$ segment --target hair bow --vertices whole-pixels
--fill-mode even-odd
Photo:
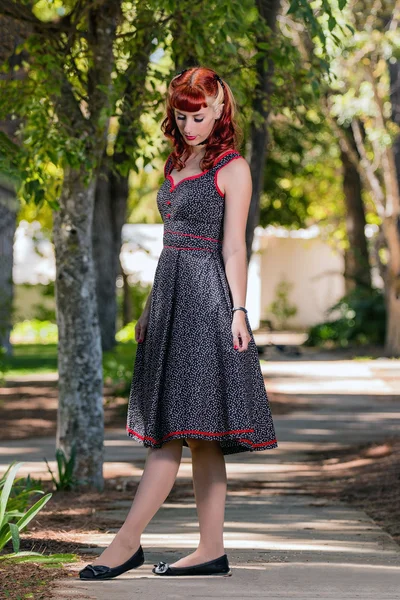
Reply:
[[[176,75],[175,78],[180,76],[189,69],[184,69]]]
[[[215,73],[214,78],[217,79],[223,88],[225,87],[224,83],[220,76],[217,73],[216,75]]]

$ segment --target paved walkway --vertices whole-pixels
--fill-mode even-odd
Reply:
[[[294,359],[281,361],[275,360],[262,364],[270,393],[289,395],[308,406],[304,409],[274,418],[280,448],[271,451],[227,456],[229,482],[252,480],[268,481],[268,490],[254,496],[243,490],[228,492],[225,544],[233,570],[233,578],[159,579],[151,573],[152,565],[160,560],[172,562],[195,547],[198,539],[195,506],[190,500],[164,505],[148,527],[142,540],[146,555],[146,565],[111,581],[91,583],[71,579],[58,581],[54,599],[81,598],[127,600],[158,597],[168,600],[218,598],[253,599],[277,597],[281,600],[347,599],[380,600],[400,600],[400,547],[363,512],[340,503],[310,497],[301,488],[302,476],[313,468],[307,461],[310,452],[383,439],[400,431],[400,362],[395,360],[355,361],[312,361]],[[121,475],[140,477],[146,451],[125,436],[123,431],[112,430],[107,433],[105,473],[113,465]],[[0,444],[0,473],[11,459],[27,460],[26,470],[38,475],[44,473],[42,457],[54,458],[54,440],[44,439]],[[110,533],[82,537],[81,542],[98,545],[98,552],[110,542],[116,530],[110,528]],[[125,517],[130,503],[120,502],[103,514],[112,522]],[[186,481],[191,476],[190,453],[184,448],[184,457],[178,477]]]

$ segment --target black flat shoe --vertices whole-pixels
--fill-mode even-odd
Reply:
[[[140,546],[133,556],[124,563],[116,567],[109,567],[101,565],[92,565],[90,564],[83,568],[79,573],[80,579],[89,580],[102,580],[114,578],[129,570],[140,567],[144,562],[144,555],[142,547]]]
[[[232,576],[227,556],[226,554],[217,559],[197,565],[186,567],[172,567],[167,563],[163,562],[159,562],[158,565],[154,565],[152,572],[157,575],[166,576],[202,576],[206,575],[213,576]]]

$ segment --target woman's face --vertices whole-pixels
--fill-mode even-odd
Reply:
[[[222,109],[222,105],[216,114],[210,105],[195,112],[182,111],[178,109],[174,109],[175,119],[179,130],[185,141],[189,145],[194,146],[206,140],[212,131],[215,121],[220,115]]]

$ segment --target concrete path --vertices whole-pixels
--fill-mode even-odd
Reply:
[[[400,547],[363,512],[340,503],[314,498],[305,494],[301,487],[303,472],[311,473],[310,452],[381,440],[400,432],[400,361],[382,359],[373,361],[310,361],[294,359],[263,363],[262,368],[267,379],[267,389],[276,395],[283,394],[308,407],[286,415],[274,417],[279,445],[276,450],[227,456],[227,467],[230,483],[260,480],[268,482],[268,489],[252,495],[234,485],[228,493],[225,542],[233,572],[230,578],[167,579],[154,576],[151,572],[152,565],[160,560],[172,562],[196,546],[198,540],[195,507],[191,500],[164,505],[148,527],[142,540],[146,555],[146,565],[111,581],[91,583],[75,580],[59,580],[54,599],[81,598],[127,600],[161,597],[166,600],[221,598],[277,598],[281,600],[353,599],[374,600],[400,600]],[[105,473],[113,462],[121,475],[139,478],[146,452],[126,436],[123,431],[112,430],[107,433]],[[54,439],[42,439],[0,444],[0,473],[12,459],[26,460],[26,472],[45,474],[42,458],[54,459]],[[98,545],[97,552],[110,543],[116,529],[110,528],[110,533],[81,537],[80,542]],[[130,503],[120,502],[101,516],[113,523],[125,517]],[[184,480],[191,478],[190,452],[184,448],[184,457],[178,477]],[[74,572],[83,565],[70,565]]]
[[[321,503],[308,496],[261,497],[253,498],[230,494],[226,514],[226,547],[233,571],[231,578],[161,579],[151,573],[151,566],[160,560],[172,562],[196,546],[197,540],[195,506],[191,503],[167,504],[161,509],[142,538],[147,560],[144,566],[109,582],[58,581],[55,599],[75,598],[77,593],[89,598],[122,600],[161,597],[168,599],[205,598],[268,598],[312,600],[338,598],[371,600],[400,598],[400,562],[399,547],[363,513],[337,504]],[[112,535],[95,535],[85,541],[102,546],[108,544]],[[113,516],[126,514],[128,506],[116,508]]]

